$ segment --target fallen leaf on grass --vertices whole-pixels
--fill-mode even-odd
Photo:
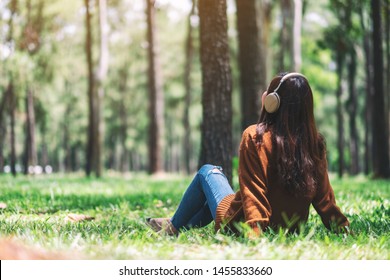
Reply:
[[[7,208],[7,204],[6,203],[0,202],[0,209],[4,209]]]
[[[65,217],[65,221],[75,222],[88,221],[92,220],[95,218],[90,216],[82,214],[68,214],[66,218]]]

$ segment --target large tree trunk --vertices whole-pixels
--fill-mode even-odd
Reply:
[[[149,117],[150,121],[149,128],[149,172],[153,174],[164,171],[163,162],[163,155],[162,151],[163,146],[164,124],[164,101],[161,72],[160,67],[157,41],[156,36],[155,9],[154,5],[156,0],[147,0],[147,30],[148,50],[149,68],[148,72],[149,84]]]
[[[265,61],[266,57],[262,55],[261,50],[262,43],[261,32],[261,24],[256,0],[236,0],[237,12],[237,22],[239,49],[239,59],[241,98],[242,130],[243,130],[250,125],[257,123],[259,117],[260,97],[261,91],[266,89],[266,65]]]
[[[386,83],[385,94],[386,92],[385,97],[387,106],[385,110],[387,111],[386,115],[389,117],[385,118],[387,121],[388,134],[390,135],[390,0],[386,0],[385,3],[385,34],[386,56],[386,74],[385,79]],[[390,147],[390,136],[389,139],[389,144],[388,144]]]
[[[384,74],[383,59],[383,54],[381,30],[381,0],[371,0],[373,27],[373,47],[374,75],[373,79],[374,83],[373,114],[372,122],[373,130],[373,169],[374,177],[379,178],[390,178],[389,144],[389,137],[388,128],[386,124],[385,105],[383,72]]]
[[[200,0],[199,4],[201,56],[202,76],[202,95],[203,117],[201,143],[200,165],[208,163],[222,166],[227,177],[230,182],[232,181],[232,101],[231,97],[232,87],[230,63],[227,30],[226,0]]]
[[[184,164],[186,173],[188,174],[191,172],[192,148],[191,136],[190,117],[189,113],[192,100],[192,94],[191,71],[193,63],[194,52],[193,39],[194,27],[192,26],[191,19],[195,14],[196,0],[192,0],[192,8],[190,13],[188,17],[187,38],[185,48],[185,66],[184,73],[185,95],[185,99],[183,119],[184,133]]]

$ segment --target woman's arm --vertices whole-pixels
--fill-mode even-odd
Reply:
[[[337,206],[333,189],[330,183],[328,173],[326,167],[326,156],[325,161],[322,167],[319,177],[319,183],[317,186],[317,191],[312,203],[315,209],[320,216],[323,223],[328,229],[336,231],[345,231],[349,225],[349,221],[348,220],[341,211],[339,207]]]
[[[245,217],[245,221],[254,231],[258,235],[268,226],[271,213],[271,207],[267,198],[267,165],[268,159],[265,152],[257,151],[254,137],[256,135],[255,128],[251,127],[244,131],[240,145],[239,158],[239,181],[243,207]]]

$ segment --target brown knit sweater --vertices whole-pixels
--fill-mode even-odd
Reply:
[[[225,225],[234,232],[238,232],[234,225],[239,222],[244,222],[251,227],[257,236],[268,227],[274,228],[281,227],[287,228],[293,230],[297,229],[302,222],[306,222],[308,218],[311,203],[320,216],[325,226],[330,229],[334,223],[338,228],[350,225],[347,219],[342,213],[336,204],[333,190],[330,184],[326,167],[326,162],[318,167],[320,176],[316,190],[304,196],[293,196],[288,193],[283,186],[278,171],[276,154],[272,146],[271,133],[267,131],[263,137],[263,142],[261,146],[257,148],[256,141],[256,124],[249,127],[244,131],[240,145],[239,156],[239,168],[238,172],[240,189],[237,193],[229,195],[223,199],[217,207],[215,223],[216,230],[220,229],[222,225]]]

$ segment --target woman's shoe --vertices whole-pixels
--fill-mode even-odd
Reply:
[[[176,235],[174,236],[178,235],[178,232],[171,222],[170,218],[147,218],[146,221],[147,225],[150,227],[155,231],[161,234],[172,235],[170,236]]]

